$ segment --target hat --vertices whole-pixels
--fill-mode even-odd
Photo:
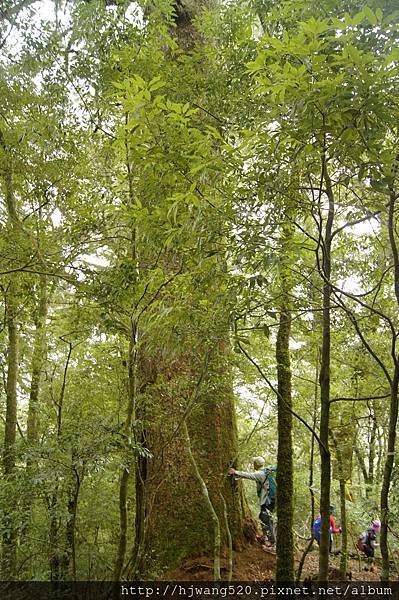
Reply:
[[[255,469],[259,469],[263,467],[265,465],[265,461],[263,457],[259,456],[253,458],[253,464]]]
[[[379,519],[374,519],[371,524],[371,528],[375,531],[380,531],[381,527],[381,523]]]

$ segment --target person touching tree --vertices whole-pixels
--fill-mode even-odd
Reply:
[[[267,548],[274,547],[275,541],[275,536],[272,512],[275,510],[276,485],[273,475],[274,467],[265,468],[265,461],[263,457],[258,456],[253,458],[253,462],[254,472],[239,471],[233,468],[229,468],[228,475],[243,479],[248,479],[256,481],[257,493],[260,505],[260,512],[259,516],[263,533],[263,541]]]

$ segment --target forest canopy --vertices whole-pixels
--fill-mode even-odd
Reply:
[[[1,580],[8,581],[116,581],[169,578],[198,558],[209,562],[208,579],[245,579],[237,566],[244,552],[261,576],[287,582],[313,575],[326,582],[335,566],[342,581],[360,558],[358,536],[374,519],[382,523],[372,572],[383,580],[399,579],[399,480],[397,440],[399,368],[399,233],[397,228],[399,192],[399,12],[396,0],[200,0],[3,0],[0,7],[0,360],[3,385],[0,391],[2,453],[0,491]],[[243,484],[233,472],[253,472],[253,457],[262,457],[276,476],[275,555],[261,550],[258,499],[253,481]],[[330,505],[341,530],[330,548]],[[320,546],[314,541],[313,523],[321,513]]]

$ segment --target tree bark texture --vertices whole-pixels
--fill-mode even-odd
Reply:
[[[133,435],[132,426],[136,411],[136,360],[137,356],[136,345],[136,337],[137,333],[135,324],[132,323],[130,334],[129,346],[127,364],[128,385],[126,418],[124,425],[124,434],[125,446],[123,458],[124,465],[122,466],[119,490],[119,504],[120,526],[117,555],[116,555],[113,578],[115,582],[120,580],[124,565],[128,540],[128,502],[130,474],[133,468],[134,455],[131,448]]]
[[[278,387],[278,423],[277,482],[277,558],[276,581],[294,581],[293,504],[294,493],[293,484],[292,410],[292,401],[290,353],[289,345],[292,321],[290,295],[291,285],[289,258],[292,242],[293,230],[292,225],[288,220],[290,215],[286,214],[287,221],[283,227],[280,269],[280,316],[276,347],[276,352]]]
[[[321,410],[320,414],[321,468],[320,486],[321,492],[320,504],[321,522],[321,530],[319,560],[319,581],[327,581],[328,575],[330,534],[329,529],[329,516],[331,473],[331,460],[329,448],[330,393],[331,312],[331,286],[330,282],[331,272],[331,261],[332,229],[334,218],[334,197],[330,179],[327,170],[327,162],[324,154],[322,165],[328,200],[328,214],[325,228],[323,249],[322,272],[323,281],[322,344],[320,378],[320,390]]]
[[[200,341],[210,356],[205,375],[201,381],[202,361],[189,347],[182,347],[180,357],[171,361],[167,357],[141,350],[138,367],[138,400],[136,419],[142,423],[141,431],[136,433],[138,441],[150,451],[152,457],[139,456],[136,472],[136,541],[131,563],[134,576],[171,568],[190,556],[207,555],[213,559],[215,544],[215,522],[199,503],[198,479],[193,471],[193,458],[202,477],[220,526],[220,543],[222,547],[229,546],[229,532],[235,549],[243,546],[244,504],[241,486],[226,476],[228,468],[236,462],[238,446],[231,372],[229,366],[228,318],[226,314],[205,331],[200,321],[193,321],[192,326],[195,347]],[[213,0],[206,1],[176,0],[174,4],[177,41],[183,51],[189,52],[200,39],[193,25],[193,17],[197,17],[202,9],[208,7]],[[214,280],[223,270],[223,265],[216,261]],[[172,266],[176,258],[173,253],[164,260]],[[229,528],[225,527],[224,502],[226,503]],[[183,425],[187,425],[190,442],[189,449]],[[210,290],[204,287],[204,298]],[[146,345],[145,334],[142,342]]]
[[[202,386],[190,410],[186,410],[188,401],[178,393],[183,380],[188,377],[192,379],[194,389],[200,373],[200,365],[193,380],[193,360],[182,356],[178,364],[171,364],[167,373],[164,362],[155,383],[147,388],[146,397],[141,399],[137,418],[147,423],[142,442],[151,453],[151,458],[140,457],[136,477],[136,540],[135,561],[138,573],[142,575],[152,570],[171,568],[190,556],[214,556],[214,520],[199,502],[198,479],[193,469],[190,449],[203,480],[220,525],[220,541],[222,548],[229,547],[229,533],[225,527],[224,500],[227,506],[228,522],[234,549],[240,549],[245,541],[243,533],[245,516],[243,510],[242,488],[226,476],[228,468],[235,463],[238,452],[233,393],[229,381],[226,348],[216,350],[209,362]],[[188,449],[183,425],[186,421],[192,448]],[[163,379],[166,385],[160,384]],[[186,367],[182,364],[185,359]]]
[[[198,465],[191,448],[191,442],[186,421],[183,424],[183,429],[186,440],[186,445],[191,465],[201,491],[204,503],[208,511],[213,524],[214,532],[214,547],[213,551],[214,573],[214,580],[219,582],[221,578],[220,563],[221,535],[219,518],[214,508],[209,496],[209,492],[204,480],[199,470]],[[227,528],[226,533],[227,535],[228,530]]]
[[[6,410],[3,457],[3,473],[7,488],[7,495],[4,506],[2,546],[2,577],[6,580],[12,580],[16,575],[17,553],[16,549],[17,531],[15,520],[16,506],[15,508],[16,492],[14,488],[15,480],[17,412],[17,393],[19,353],[18,348],[19,344],[18,335],[18,294],[16,278],[11,275],[6,292],[5,304],[6,308],[6,325],[8,336],[7,361],[6,396]],[[11,151],[5,141],[3,134],[0,130],[0,146],[3,151],[3,157],[4,165],[2,170],[3,186],[7,211],[7,227],[10,243],[19,235],[19,221],[13,184],[13,167]]]
[[[36,328],[33,346],[33,352],[31,368],[31,382],[29,400],[27,426],[27,443],[30,448],[36,448],[38,441],[38,436],[39,432],[38,427],[38,421],[40,413],[39,405],[40,389],[43,367],[46,357],[46,320],[48,311],[47,288],[47,275],[41,275],[39,281],[39,294],[36,321]]]
[[[393,351],[394,371],[391,383],[391,392],[387,449],[383,474],[383,481],[381,489],[380,501],[381,513],[381,536],[380,543],[382,559],[382,563],[381,580],[388,580],[390,572],[388,541],[389,507],[389,494],[395,455],[396,439],[396,431],[397,427],[399,406],[398,399],[399,377],[399,359],[395,346]],[[395,211],[397,198],[397,194],[393,187],[390,190],[390,197],[388,213],[388,233],[390,245],[394,266],[394,293],[399,307],[399,256],[397,244],[396,233]],[[398,156],[395,162],[394,177],[396,177],[399,160]]]

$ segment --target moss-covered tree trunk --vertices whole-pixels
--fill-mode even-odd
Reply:
[[[276,581],[294,581],[293,510],[293,459],[292,436],[292,405],[290,352],[289,345],[292,319],[290,294],[292,285],[290,273],[290,252],[292,244],[293,228],[287,213],[286,217],[287,221],[283,227],[280,267],[280,313],[276,347],[277,374],[278,380],[278,423],[277,482],[277,558]]]
[[[11,275],[5,294],[5,318],[8,337],[7,359],[6,394],[6,408],[3,459],[3,474],[5,485],[5,500],[3,508],[2,529],[2,577],[6,580],[14,579],[16,575],[17,561],[17,527],[15,522],[16,510],[15,504],[16,498],[15,482],[16,472],[16,452],[17,408],[17,391],[19,352],[18,327],[18,290],[15,275]],[[7,230],[10,244],[14,243],[19,233],[19,221],[13,182],[13,160],[12,153],[6,142],[3,132],[0,130],[0,166],[2,178],[2,186],[4,194],[7,213]]]
[[[61,578],[76,581],[77,577],[76,548],[76,526],[80,491],[84,473],[84,467],[79,465],[79,461],[75,451],[73,448],[71,458],[71,468],[69,478],[67,501],[67,513],[68,513],[66,525],[66,541],[63,565],[64,565],[64,576]]]
[[[6,317],[8,337],[7,373],[6,388],[6,416],[3,458],[3,472],[6,496],[4,506],[2,548],[2,577],[6,580],[12,580],[16,574],[17,552],[17,529],[15,521],[16,511],[15,503],[16,499],[15,480],[16,455],[15,451],[17,416],[17,388],[18,366],[18,341],[17,318],[17,303],[15,285],[12,281],[8,289],[6,305]]]
[[[124,445],[119,487],[119,537],[113,575],[114,582],[120,580],[124,566],[129,534],[129,525],[128,502],[131,474],[134,470],[134,454],[132,450],[134,433],[132,428],[136,415],[138,339],[139,333],[137,320],[132,313],[127,330],[128,334],[128,348],[126,361],[127,379],[126,410],[123,432]],[[127,138],[125,134],[125,164],[127,183],[127,196],[126,209],[131,211],[135,200],[132,168],[133,170]],[[136,229],[134,223],[128,223],[131,228],[128,253],[136,275],[139,275],[138,257],[139,253]],[[125,113],[125,124],[128,124],[129,114]],[[141,538],[136,536],[136,542]]]
[[[39,277],[39,293],[37,309],[35,320],[35,326],[36,328],[33,345],[33,351],[31,367],[31,382],[29,398],[27,426],[27,441],[29,448],[35,448],[37,445],[39,432],[38,423],[40,413],[39,406],[40,388],[44,363],[46,358],[46,320],[48,309],[47,276],[44,274]],[[32,460],[28,459],[27,463],[30,464]]]
[[[340,478],[339,484],[340,486],[340,512],[341,516],[342,538],[341,550],[340,565],[340,576],[342,580],[346,579],[347,568],[348,554],[348,534],[347,527],[346,504],[346,482],[344,478]]]
[[[234,549],[243,547],[245,518],[241,487],[226,477],[227,469],[235,462],[238,448],[233,396],[228,363],[228,349],[224,347],[213,347],[208,365],[194,402],[190,402],[201,375],[201,367],[197,358],[184,356],[166,371],[158,372],[157,383],[148,387],[145,396],[140,399],[139,419],[147,422],[142,441],[151,453],[151,458],[141,457],[136,478],[136,550],[132,563],[136,565],[136,576],[156,572],[176,565],[188,557],[205,555],[213,560],[215,544],[214,533],[215,515],[211,515],[204,507],[196,474],[193,469],[183,423],[187,421],[192,453],[209,495],[210,502],[214,508],[220,526],[221,548],[229,547],[229,528]],[[227,507],[228,530],[225,523],[224,501]],[[188,396],[182,396],[180,390],[188,387]],[[187,362],[190,358],[191,363],[187,371]]]
[[[340,564],[340,579],[346,580],[348,553],[348,538],[346,508],[346,481],[351,479],[352,451],[353,425],[350,421],[347,426],[343,423],[342,414],[337,432],[330,430],[330,436],[333,442],[335,451],[336,459],[337,478],[339,482],[340,496],[340,511],[342,534]]]
[[[388,438],[387,450],[386,454],[380,498],[381,516],[381,539],[380,541],[382,560],[381,580],[389,580],[389,575],[388,525],[389,511],[389,496],[395,453],[399,404],[398,398],[399,378],[399,359],[395,345],[393,350],[394,370],[391,386]],[[397,244],[396,205],[398,196],[393,183],[390,189],[390,197],[388,215],[388,233],[390,245],[394,266],[394,290],[397,303],[399,307],[399,253]],[[399,157],[397,155],[393,172],[393,182],[397,176],[399,161]]]
[[[197,313],[191,324],[193,343],[186,346],[182,343],[180,357],[171,360],[159,353],[141,352],[138,368],[138,403],[136,417],[143,425],[139,441],[151,452],[151,458],[140,456],[136,473],[136,542],[130,561],[129,575],[158,574],[164,569],[171,568],[189,557],[206,555],[214,559],[216,519],[220,527],[220,543],[222,548],[229,546],[230,538],[235,549],[242,547],[244,540],[244,503],[241,486],[226,476],[228,468],[235,463],[238,452],[238,444],[231,370],[229,365],[230,347],[228,339],[228,314],[216,315],[211,323],[206,310],[202,319],[210,324],[205,327]],[[179,0],[174,3],[177,42],[184,52],[190,52],[198,39],[192,19],[211,3],[205,0],[198,2]],[[202,298],[208,298],[215,294],[219,277],[225,278],[223,261],[215,260],[212,284],[204,284]],[[197,476],[193,471],[193,459],[197,466],[215,513],[212,518],[201,502]],[[187,423],[190,445],[188,449],[183,423]],[[175,258],[171,256],[165,260],[173,264]],[[141,341],[144,349],[147,341],[144,335]],[[203,374],[205,356],[207,367]]]
[[[46,358],[46,319],[48,311],[48,285],[46,273],[39,276],[39,284],[37,306],[35,316],[35,332],[33,342],[33,350],[31,364],[31,382],[29,396],[28,412],[26,436],[27,448],[25,483],[21,505],[22,521],[19,544],[22,551],[26,545],[32,523],[32,511],[35,499],[35,490],[31,483],[35,477],[35,471],[37,464],[35,453],[38,449],[39,443],[40,417],[40,394],[43,370]],[[25,576],[29,577],[33,557],[22,558]]]
[[[371,498],[372,495],[375,477],[375,466],[377,443],[378,424],[376,415],[374,409],[371,414],[372,424],[369,436],[368,450],[366,459],[360,448],[356,447],[354,449],[364,481],[365,487],[366,498]],[[365,463],[367,458],[367,464]]]

